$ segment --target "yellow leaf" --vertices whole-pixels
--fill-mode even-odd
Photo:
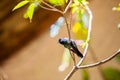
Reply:
[[[34,14],[35,4],[33,3],[31,3],[28,8],[27,13],[28,17],[30,20],[31,23],[33,15]]]
[[[65,0],[67,4],[68,1],[69,0]]]
[[[49,2],[50,3],[54,5],[60,6],[65,4],[66,1],[64,0],[48,0]]]
[[[78,22],[76,22],[73,27],[72,30],[74,33],[77,39],[84,40],[88,39],[87,38],[88,29],[84,27],[82,23]]]
[[[13,9],[12,11],[13,11],[20,8],[30,2],[28,1],[22,1],[16,5]]]

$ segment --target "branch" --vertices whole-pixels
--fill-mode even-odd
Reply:
[[[90,40],[90,37],[92,25],[92,17],[93,19],[92,13],[90,9],[87,5],[88,4],[84,4],[85,6],[85,8],[89,15],[89,20],[88,33],[87,40],[86,41],[88,42]],[[72,69],[65,78],[64,80],[69,80],[75,72],[76,71],[79,69],[75,66],[74,65]],[[89,45],[88,43],[86,45],[83,56],[85,56],[78,62],[77,66],[80,66],[85,58],[86,57]]]
[[[85,58],[85,57],[87,54],[88,49],[89,45],[88,43],[90,39],[90,37],[92,26],[92,17],[93,19],[92,13],[90,9],[87,5],[88,4],[83,4],[85,5],[85,9],[88,13],[89,17],[89,23],[88,30],[88,34],[86,42],[87,42],[84,52],[83,56],[85,56],[78,62],[77,66],[81,65],[83,61]]]
[[[105,63],[109,61],[115,57],[119,54],[120,54],[120,48],[119,50],[109,57],[99,62],[94,63],[92,64],[81,66],[77,66],[78,69],[89,68],[93,67],[104,64]]]

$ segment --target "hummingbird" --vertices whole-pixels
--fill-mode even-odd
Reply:
[[[69,40],[69,38],[61,38],[57,41],[64,46],[64,47],[69,49],[70,50],[78,56],[82,58],[83,56],[83,55],[78,49],[76,44],[74,40]]]

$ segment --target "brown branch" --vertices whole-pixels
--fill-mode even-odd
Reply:
[[[103,64],[111,60],[119,54],[120,54],[120,48],[119,50],[109,57],[101,61],[95,63],[82,66],[77,66],[78,69],[89,68],[98,66]]]
[[[66,77],[65,76],[64,80],[69,80],[73,74],[77,71],[78,68],[75,66],[73,66],[73,67]]]

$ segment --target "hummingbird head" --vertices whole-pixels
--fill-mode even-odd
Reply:
[[[69,48],[70,47],[69,38],[61,38],[57,41],[61,44],[64,45],[65,48]]]
[[[68,43],[69,39],[67,38],[60,38],[58,41],[59,43],[63,45]]]
[[[64,39],[61,38],[57,41],[61,44],[64,44]]]

